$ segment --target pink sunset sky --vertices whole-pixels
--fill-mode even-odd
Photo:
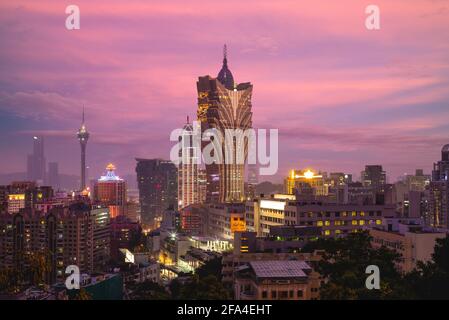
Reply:
[[[79,174],[79,147],[75,134],[80,125],[82,106],[86,106],[87,126],[92,135],[87,148],[91,177],[100,175],[108,162],[116,163],[120,175],[134,172],[135,157],[169,158],[171,131],[183,125],[187,116],[196,117],[196,81],[198,76],[209,74],[215,77],[221,68],[223,43],[228,45],[228,62],[236,82],[253,82],[253,123],[255,128],[278,128],[280,136],[279,171],[275,177],[262,177],[261,180],[280,181],[289,169],[308,167],[328,172],[341,171],[358,175],[366,164],[383,164],[392,182],[400,175],[422,168],[429,173],[433,162],[439,159],[441,146],[449,142],[449,0],[372,0],[267,1],[129,0],[125,1],[73,0],[8,1],[0,0],[0,173],[25,172],[27,154],[31,152],[33,135],[44,135],[47,161],[57,161],[62,173]],[[365,28],[365,9],[370,3],[380,6],[381,30],[371,32]],[[65,7],[72,4],[78,5],[81,12],[81,30],[68,31],[65,27]]]

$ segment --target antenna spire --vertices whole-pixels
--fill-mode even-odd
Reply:
[[[85,107],[83,103],[82,119],[82,123],[84,124],[85,120]]]
[[[225,62],[227,62],[227,46],[228,45],[224,44],[223,51],[223,55],[224,59],[222,60]]]

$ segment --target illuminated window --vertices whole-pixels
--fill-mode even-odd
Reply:
[[[359,225],[364,225],[365,223],[365,221],[364,220],[360,220],[359,223]]]
[[[357,215],[356,211],[352,211],[352,217],[355,217]]]
[[[357,225],[357,223],[358,225],[357,220],[352,220],[352,225]]]
[[[330,230],[325,230],[325,234],[326,236],[330,235]]]
[[[337,220],[334,222],[335,227],[336,226],[340,226],[341,225],[341,221]]]
[[[382,221],[380,220],[376,220],[376,225],[381,225],[382,223]]]
[[[341,230],[337,229],[336,231],[335,229],[335,234],[341,234]]]
[[[363,211],[361,211],[360,214],[360,216],[365,216],[365,212]]]
[[[323,226],[323,221],[317,221],[317,226]]]
[[[343,211],[342,214],[343,217],[346,217],[347,216],[347,212],[345,211]]]
[[[325,226],[330,226],[330,221],[328,220],[325,221]]]

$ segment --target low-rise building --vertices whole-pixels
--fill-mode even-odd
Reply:
[[[297,252],[295,253],[277,253],[267,252],[245,253],[233,253],[229,253],[223,254],[222,261],[222,280],[224,284],[230,285],[234,282],[236,269],[237,271],[239,267],[243,266],[252,261],[261,261],[276,260],[280,261],[289,260],[299,260],[307,262],[310,266],[314,267],[321,258],[320,252],[308,253]]]
[[[234,296],[236,300],[307,300],[318,299],[319,295],[320,278],[318,273],[314,272],[312,268],[305,261],[297,260],[269,260],[267,261],[252,261],[237,269],[234,286]]]
[[[416,266],[418,261],[426,262],[431,260],[435,245],[437,239],[445,238],[448,232],[447,230],[424,227],[423,223],[418,219],[384,219],[381,226],[369,230],[372,240],[372,247],[377,248],[384,246],[399,253],[402,257],[398,267],[403,272],[411,272]]]
[[[179,258],[177,265],[182,271],[187,273],[189,272],[193,272],[197,269],[203,265],[208,261],[221,256],[219,253],[211,251],[207,251],[197,248],[191,247],[187,253]]]
[[[246,202],[245,211],[246,230],[256,232],[258,236],[268,236],[270,233],[270,228],[274,226],[291,225],[322,227],[323,236],[338,236],[360,231],[366,227],[372,227],[382,224],[382,217],[396,217],[395,205],[357,204],[345,203],[347,204],[329,203],[321,200],[301,199],[292,200],[288,198],[283,199],[280,197],[273,197],[269,198],[262,198]]]

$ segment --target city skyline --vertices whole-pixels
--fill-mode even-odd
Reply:
[[[377,1],[382,10],[382,29],[372,34],[364,28],[364,5],[359,1],[346,1],[347,6],[332,4],[303,5],[292,3],[279,4],[264,2],[250,10],[234,2],[218,5],[193,1],[191,6],[182,8],[176,4],[132,2],[125,4],[91,4],[85,1],[77,3],[81,9],[81,29],[71,32],[64,28],[64,4],[54,6],[49,0],[38,3],[17,0],[15,5],[1,4],[2,31],[6,49],[0,54],[2,66],[0,101],[0,148],[9,151],[0,158],[0,174],[26,171],[26,156],[31,152],[33,136],[44,136],[47,161],[59,162],[59,172],[79,175],[79,145],[75,138],[83,103],[86,107],[87,125],[93,137],[89,140],[87,162],[90,177],[98,177],[106,163],[113,162],[126,174],[134,173],[135,158],[169,158],[171,130],[182,127],[186,116],[196,119],[196,96],[195,83],[199,73],[216,77],[221,67],[222,44],[227,42],[229,67],[241,79],[254,83],[253,124],[254,128],[278,128],[280,136],[280,167],[276,176],[260,179],[281,182],[290,169],[311,167],[318,170],[353,173],[356,178],[366,164],[382,164],[391,182],[407,171],[411,175],[418,167],[429,173],[443,146],[448,143],[447,128],[449,94],[448,85],[449,48],[445,43],[449,30],[448,8],[437,2],[430,6],[428,1],[417,1],[412,8],[404,1],[395,2],[394,7],[386,1]],[[206,22],[212,31],[205,35],[202,26]],[[156,27],[161,31],[157,35],[147,31]],[[221,10],[219,16],[209,17],[217,8]],[[230,28],[221,28],[226,20]],[[245,28],[255,24],[259,28]]]

